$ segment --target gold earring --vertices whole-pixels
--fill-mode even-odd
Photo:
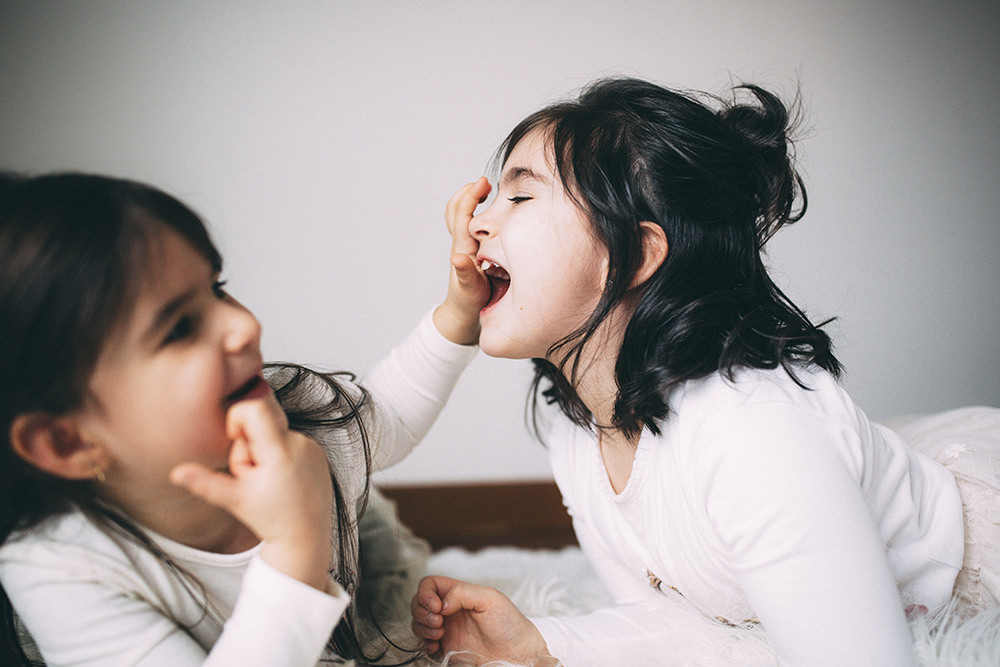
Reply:
[[[106,477],[104,472],[102,468],[99,464],[94,464],[93,469],[94,477],[98,482],[102,484],[106,482]]]

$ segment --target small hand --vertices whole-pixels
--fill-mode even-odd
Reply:
[[[445,218],[452,240],[451,268],[448,292],[444,302],[434,311],[434,323],[438,330],[451,341],[460,344],[475,344],[479,339],[479,312],[490,299],[490,283],[480,270],[475,259],[479,244],[469,232],[469,224],[477,206],[485,200],[492,188],[484,176],[476,181],[468,184],[455,193],[447,204]]]
[[[332,485],[324,452],[316,442],[297,432],[289,430],[286,417],[272,394],[265,398],[238,402],[229,409],[227,416],[227,432],[232,441],[227,472],[219,472],[197,463],[182,463],[171,471],[170,480],[198,497],[227,511],[239,520],[264,542],[260,556],[276,569],[322,590],[326,589],[332,526]]]
[[[497,660],[514,660],[539,667],[558,664],[556,660],[550,656],[545,642],[538,630],[516,607],[507,597],[495,589],[438,576],[430,576],[423,579],[411,604],[412,628],[415,634],[424,641],[424,648],[432,655],[443,655],[453,651],[466,653],[461,658],[481,664]]]

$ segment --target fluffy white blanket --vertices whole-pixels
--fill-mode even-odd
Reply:
[[[526,615],[566,615],[587,612],[610,603],[610,597],[579,548],[573,547],[557,551],[534,550],[500,547],[474,552],[452,548],[432,554],[427,569],[428,573],[440,574],[495,587],[510,597]],[[683,641],[664,649],[663,665],[693,667],[733,666],[750,667],[773,667],[778,663],[763,631],[728,627],[706,618],[685,607],[677,606],[674,622]],[[922,617],[910,622],[920,667],[997,667],[1000,663],[1000,607],[980,614],[963,622],[956,616],[945,613],[934,618]],[[450,666],[461,664],[461,655],[451,655],[441,665]],[[499,667],[510,663],[491,663]]]

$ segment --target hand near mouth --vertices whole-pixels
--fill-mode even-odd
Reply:
[[[326,458],[321,446],[301,433],[289,430],[286,416],[272,395],[239,401],[227,412],[227,432],[232,441],[227,472],[214,471],[199,463],[183,463],[174,468],[170,480],[204,501],[222,508],[238,519],[262,541],[261,558],[280,571],[321,590],[328,589],[327,573],[330,554],[332,487]]]
[[[489,301],[491,293],[490,283],[478,266],[475,258],[479,245],[469,232],[469,224],[477,206],[485,200],[492,188],[484,176],[476,181],[468,184],[455,193],[446,207],[446,222],[452,237],[451,269],[448,292],[444,302],[434,311],[434,323],[439,332],[454,343],[463,344],[474,344],[479,340],[479,312]]]

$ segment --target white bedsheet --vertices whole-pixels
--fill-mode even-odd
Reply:
[[[610,598],[579,548],[571,547],[556,551],[497,547],[474,552],[451,547],[432,554],[426,572],[492,586],[507,594],[526,615],[563,615],[586,612],[610,603]],[[932,619],[924,617],[910,622],[920,667],[995,667],[1000,664],[1000,606],[982,613],[963,623],[948,614]],[[770,667],[778,664],[763,631],[727,627],[679,605],[677,609],[678,621],[685,630],[679,637],[677,647],[664,647],[663,666],[711,666]],[[459,656],[452,656],[442,663],[432,662],[427,664],[457,665]]]

